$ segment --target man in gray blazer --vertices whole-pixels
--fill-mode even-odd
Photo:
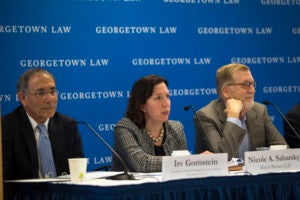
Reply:
[[[195,153],[200,153],[206,150],[216,153],[228,153],[228,157],[229,161],[233,157],[237,157],[244,158],[244,152],[254,150],[259,147],[268,147],[271,145],[278,145],[282,144],[286,145],[287,143],[273,124],[268,114],[266,107],[262,104],[254,102],[254,97],[256,84],[250,70],[247,66],[240,64],[228,64],[218,69],[216,77],[218,94],[220,98],[212,101],[209,104],[197,111],[197,115],[195,115],[194,120],[196,134],[195,149]],[[207,143],[206,145],[211,149],[203,149],[203,141]]]

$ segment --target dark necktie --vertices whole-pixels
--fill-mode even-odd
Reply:
[[[50,140],[49,139],[46,134],[46,128],[44,124],[41,124],[37,126],[37,129],[39,129],[40,135],[39,134],[38,145],[39,154],[40,158],[41,174],[43,178],[51,178],[56,177],[56,172],[54,163],[53,158]]]

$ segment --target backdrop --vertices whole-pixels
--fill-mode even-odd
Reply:
[[[299,75],[300,69],[300,0],[257,0],[253,1],[245,0],[50,0],[10,0],[0,2],[0,70],[2,114],[6,114],[19,105],[16,96],[16,84],[20,75],[27,69],[41,67],[46,69],[55,75],[59,92],[58,111],[74,118],[79,121],[85,121],[91,124],[103,138],[113,145],[113,130],[116,122],[123,117],[127,106],[129,91],[136,80],[147,74],[158,74],[168,79],[172,105],[170,119],[180,120],[185,128],[189,150],[194,151],[194,140],[193,111],[184,111],[183,107],[192,104],[197,110],[217,97],[215,85],[216,69],[223,65],[234,62],[246,64],[251,68],[254,78],[258,83],[256,101],[260,102],[268,100],[278,105],[284,114],[299,101],[300,87]],[[85,154],[89,159],[88,170],[111,163],[111,152],[83,125],[79,125],[84,145]],[[269,112],[277,128],[282,132],[282,119],[273,107],[269,107]]]

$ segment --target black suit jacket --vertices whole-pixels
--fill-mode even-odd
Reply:
[[[3,157],[3,175],[4,179],[23,179],[38,178],[39,176],[38,172],[39,166],[38,160],[37,145],[32,127],[28,117],[23,107],[20,106],[10,113],[3,117],[2,122]],[[69,173],[68,158],[77,157],[84,157],[81,137],[78,131],[75,121],[71,118],[63,115],[56,112],[54,116],[49,119],[48,130],[51,143],[56,170],[58,176],[64,172]]]
[[[285,139],[291,148],[300,148],[300,108],[300,101],[299,103],[292,108],[292,109],[287,112],[286,117],[297,133],[297,135],[293,132],[289,125],[283,120],[284,126]]]

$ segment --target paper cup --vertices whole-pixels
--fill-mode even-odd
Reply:
[[[173,151],[171,155],[174,156],[185,156],[190,155],[190,152],[186,150],[177,150]]]
[[[270,148],[270,150],[282,150],[287,149],[287,145],[271,145]]]
[[[72,158],[68,159],[70,174],[71,182],[72,182],[76,183],[81,182],[85,179],[86,175],[87,167],[87,158]]]

